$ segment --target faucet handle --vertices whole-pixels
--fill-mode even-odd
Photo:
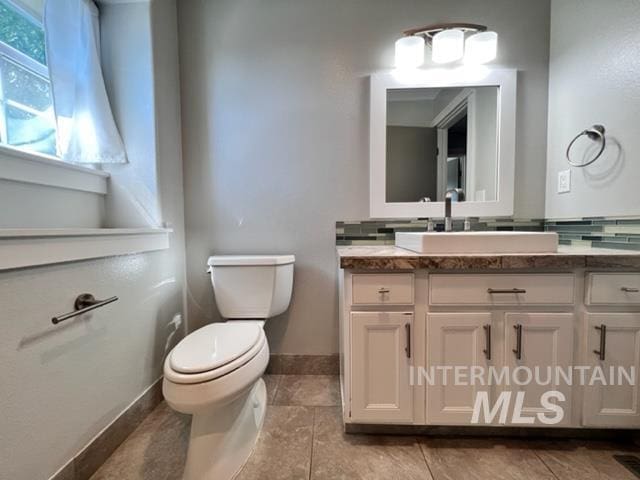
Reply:
[[[434,221],[430,218],[428,218],[427,221],[427,225],[426,227],[428,232],[431,232],[435,230],[435,226]]]

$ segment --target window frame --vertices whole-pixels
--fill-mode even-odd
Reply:
[[[6,135],[5,109],[3,101],[0,107],[0,133],[0,184],[4,181],[15,182],[43,186],[49,188],[59,188],[82,191],[106,196],[108,185],[109,173],[90,166],[75,165],[64,161],[58,157],[37,151],[18,147],[5,143]],[[17,64],[22,68],[50,83],[48,67],[0,40],[0,57]],[[3,0],[8,4],[30,20],[42,27],[42,20],[32,11],[14,0]],[[0,99],[4,97],[0,91]],[[0,78],[0,89],[2,87]]]
[[[13,63],[50,84],[47,66],[41,64],[27,55],[0,41],[0,57],[11,63]],[[10,106],[27,113],[36,114],[42,113],[32,109],[26,105],[4,98],[3,83],[0,76],[0,105],[3,105],[0,109],[0,141],[3,145],[12,146],[8,141],[8,131],[6,115],[6,108]]]
[[[48,83],[51,90],[50,77],[48,67],[8,44],[0,40],[0,57],[9,62],[14,64],[19,68],[26,70],[33,75]],[[2,78],[0,74],[0,145],[11,148],[19,148],[14,146],[9,143],[7,112],[7,108],[11,107],[26,113],[40,116],[41,112],[21,103],[13,101],[4,97],[4,90]],[[37,17],[35,13],[26,8],[21,4],[13,0],[3,0],[13,8],[21,15],[42,28],[43,26],[42,20]],[[28,151],[36,155],[48,155],[34,150],[24,149],[20,148],[20,150]]]
[[[20,13],[25,16],[28,17],[35,23],[42,27],[43,26],[42,15],[37,13],[37,11],[24,4],[19,0],[3,0],[9,4]]]

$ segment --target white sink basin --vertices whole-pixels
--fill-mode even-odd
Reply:
[[[556,253],[558,249],[558,235],[553,232],[529,232],[495,231],[484,231],[482,232],[397,232],[395,242],[396,246],[422,254],[503,254],[526,253]]]

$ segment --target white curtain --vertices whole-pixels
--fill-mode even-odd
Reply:
[[[50,76],[55,114],[57,123],[57,147],[59,156],[66,161],[76,163],[123,163],[127,162],[124,146],[113,117],[105,88],[100,61],[99,12],[93,0],[46,0],[44,12],[44,22],[47,60]]]

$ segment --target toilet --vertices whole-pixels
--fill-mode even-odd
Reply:
[[[226,321],[207,325],[189,334],[171,350],[164,363],[163,394],[169,406],[179,412],[193,415],[184,476],[184,480],[225,480],[233,478],[250,456],[263,423],[267,404],[265,382],[261,379],[269,359],[269,348],[263,328],[265,320],[280,314],[288,308],[292,294],[294,255],[210,256],[208,264],[217,306]]]

